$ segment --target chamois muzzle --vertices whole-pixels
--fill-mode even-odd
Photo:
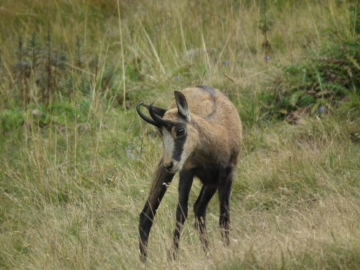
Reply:
[[[164,161],[163,165],[165,169],[168,173],[172,173],[174,174],[179,171],[179,162],[174,160],[171,160],[167,162]]]

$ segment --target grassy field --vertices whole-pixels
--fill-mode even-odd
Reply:
[[[338,45],[343,52],[346,44],[353,44],[354,51],[359,52],[360,18],[357,1],[320,0],[316,1],[289,1],[204,0],[188,1],[64,0],[0,1],[0,269],[330,269],[360,269],[360,95],[356,83],[360,69],[357,59],[344,52],[349,64],[342,64],[342,69],[347,78],[341,81],[327,69],[324,74],[347,89],[332,93],[311,63],[326,58],[328,52]],[[138,217],[147,197],[156,163],[162,152],[161,143],[152,126],[144,123],[136,113],[135,106],[140,101],[153,102],[166,108],[173,96],[173,91],[200,84],[211,85],[225,92],[238,108],[244,127],[244,151],[234,186],[231,203],[231,243],[229,248],[223,247],[218,226],[218,201],[215,197],[208,210],[208,227],[211,249],[209,258],[205,256],[194,226],[194,217],[191,211],[183,233],[178,260],[168,262],[167,257],[175,224],[175,212],[177,201],[177,178],[171,185],[159,209],[150,238],[147,266],[140,264],[138,246]],[[287,89],[305,82],[306,77],[295,77],[290,68],[298,70],[314,70],[307,78],[314,78],[322,90],[315,92],[311,112],[301,114],[302,99],[294,93],[285,105],[279,108],[274,95],[285,96]],[[192,207],[200,190],[200,183],[195,182],[189,199]],[[286,120],[294,115],[300,115],[293,126]]]

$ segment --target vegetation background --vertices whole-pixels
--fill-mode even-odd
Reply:
[[[155,164],[162,151],[161,142],[150,125],[145,124],[136,114],[134,107],[140,101],[153,102],[165,108],[173,97],[173,91],[200,84],[211,85],[225,92],[238,108],[244,127],[244,152],[234,186],[232,198],[231,247],[223,248],[218,227],[218,202],[215,198],[208,209],[208,227],[211,246],[210,258],[206,258],[193,225],[194,220],[192,212],[186,224],[177,261],[167,261],[167,251],[170,246],[177,200],[177,180],[171,185],[159,210],[150,239],[147,269],[360,269],[360,263],[360,54],[360,6],[357,0],[318,0],[308,1],[286,0],[195,0],[163,1],[117,0],[0,0],[0,269],[137,269],[141,267],[138,248],[138,217],[147,197]],[[189,201],[193,204],[200,189],[199,183],[195,183]]]

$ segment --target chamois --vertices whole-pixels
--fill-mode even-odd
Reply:
[[[182,92],[174,91],[175,101],[170,106],[168,110],[142,103],[138,104],[136,109],[140,117],[147,122],[157,127],[163,142],[164,151],[163,156],[158,163],[149,196],[140,215],[139,231],[140,237],[140,258],[142,262],[146,262],[148,240],[154,217],[164,195],[175,174],[179,172],[179,196],[176,214],[176,227],[173,234],[173,244],[170,254],[172,258],[176,258],[183,226],[188,214],[188,199],[194,176],[201,180],[203,185],[198,198],[194,204],[195,226],[199,232],[204,251],[208,252],[208,244],[206,228],[206,214],[207,206],[214,194],[218,191],[220,206],[220,214],[219,223],[224,244],[229,245],[229,230],[230,220],[229,207],[232,184],[241,150],[242,140],[242,127],[240,118],[235,107],[227,97],[218,90],[207,86],[198,86],[193,88],[186,88]],[[147,109],[151,118],[140,111],[141,105]]]

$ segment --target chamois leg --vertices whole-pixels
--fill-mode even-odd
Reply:
[[[148,240],[150,232],[156,212],[161,202],[161,201],[167,190],[167,187],[171,182],[175,174],[168,173],[163,166],[162,159],[158,165],[156,171],[155,177],[151,189],[150,194],[140,215],[139,229],[140,239],[139,243],[140,251],[140,259],[142,262],[146,262],[147,254],[147,250]]]
[[[180,239],[183,227],[188,215],[188,205],[189,195],[193,181],[194,173],[186,171],[180,173],[179,186],[179,199],[176,214],[176,227],[174,231],[173,238],[173,245],[171,249],[169,254],[171,259],[176,259],[177,253],[179,246]]]
[[[220,214],[219,223],[221,231],[222,238],[225,246],[228,246],[230,242],[229,241],[230,218],[230,200],[232,184],[232,173],[230,173],[230,174],[226,179],[226,181],[223,186],[222,184],[219,188],[218,194],[219,198],[220,206]]]
[[[195,226],[197,230],[198,230],[200,234],[200,238],[205,252],[207,253],[208,251],[208,243],[206,227],[206,211],[209,203],[211,199],[214,195],[217,189],[216,187],[212,187],[204,185],[201,190],[198,198],[194,206],[194,211],[196,220],[195,221]]]

